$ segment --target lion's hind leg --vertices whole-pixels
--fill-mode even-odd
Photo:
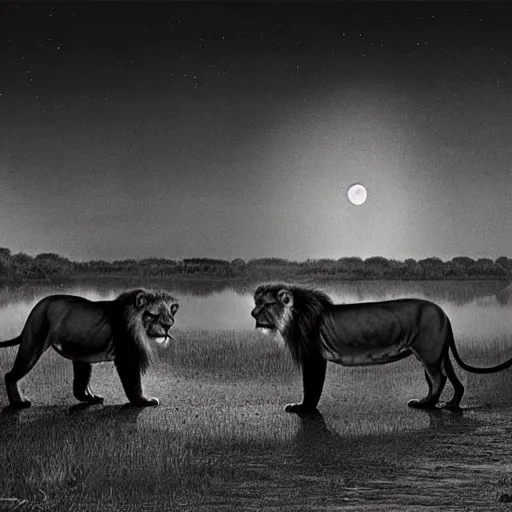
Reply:
[[[455,372],[451,361],[447,353],[444,362],[444,367],[446,374],[454,389],[454,393],[451,399],[442,406],[445,409],[455,412],[461,412],[460,402],[464,393],[465,388],[458,378]]]
[[[73,379],[73,394],[77,400],[91,404],[103,403],[104,400],[102,396],[96,395],[93,393],[90,387],[90,379],[92,372],[92,364],[87,362],[77,361],[73,361],[74,378]]]
[[[419,399],[413,399],[409,400],[408,405],[409,407],[418,408],[435,408],[446,383],[447,378],[442,371],[442,366],[441,361],[432,364],[428,364],[422,361],[425,368],[425,374],[429,387],[429,391],[426,397]]]
[[[40,343],[37,335],[26,337],[22,335],[22,339],[12,369],[5,376],[6,390],[11,407],[19,409],[30,407],[31,401],[23,397],[18,386],[18,382],[27,375],[37,362],[48,347],[46,341]]]

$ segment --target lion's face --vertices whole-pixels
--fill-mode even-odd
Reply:
[[[135,306],[141,321],[144,332],[148,338],[160,344],[166,345],[170,339],[173,339],[169,332],[174,323],[174,317],[179,307],[179,305],[171,295],[160,292],[156,294],[144,291],[137,294],[135,301]]]
[[[251,313],[256,321],[256,328],[268,329],[273,330],[277,330],[282,333],[284,332],[292,315],[293,301],[293,295],[288,289],[264,289],[262,290],[256,290],[254,297],[255,306]]]

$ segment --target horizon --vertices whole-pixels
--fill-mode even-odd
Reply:
[[[10,258],[19,254],[27,255],[34,259],[38,256],[48,255],[61,257],[73,263],[85,263],[91,261],[105,261],[109,263],[116,261],[140,261],[153,259],[171,261],[203,260],[224,262],[231,263],[238,259],[242,260],[246,263],[253,261],[266,260],[282,260],[288,263],[294,263],[301,264],[310,261],[336,261],[346,259],[359,259],[364,262],[373,258],[383,258],[388,261],[393,261],[403,263],[410,259],[419,262],[423,260],[438,259],[444,263],[448,263],[457,258],[468,258],[476,262],[480,260],[490,259],[494,262],[503,257],[512,259],[512,257],[505,254],[501,255],[496,258],[480,257],[474,257],[462,254],[459,254],[450,258],[441,258],[435,255],[428,255],[422,258],[416,258],[406,257],[398,259],[394,258],[390,258],[380,255],[373,255],[364,258],[356,255],[351,255],[329,258],[308,258],[301,260],[297,260],[273,256],[263,256],[246,258],[236,257],[229,259],[218,258],[206,256],[187,256],[180,258],[165,257],[156,255],[152,256],[124,258],[100,259],[81,260],[72,258],[63,254],[50,251],[38,252],[30,254],[21,251],[15,252],[6,247],[0,247],[0,251],[4,249],[10,250]]]
[[[25,4],[0,4],[0,98],[2,138],[0,156],[0,245],[30,255],[53,252],[74,261],[161,258],[179,260],[191,258],[236,259],[282,258],[292,261],[378,256],[399,261],[437,257],[446,262],[462,255],[475,259],[510,256],[512,204],[512,145],[512,68],[509,63],[512,52],[512,5],[505,3],[341,3],[333,4],[255,3],[89,3]],[[348,202],[347,190],[353,183],[362,183],[369,193],[360,207]]]

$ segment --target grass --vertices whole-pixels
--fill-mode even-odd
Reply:
[[[0,507],[46,509],[80,503],[83,510],[94,510],[101,503],[101,510],[143,510],[142,505],[158,510],[162,505],[183,508],[185,501],[196,507],[207,488],[211,487],[220,462],[216,453],[233,444],[258,443],[264,447],[274,442],[280,426],[272,424],[273,413],[265,417],[264,410],[276,408],[271,390],[264,396],[260,385],[244,386],[246,380],[267,381],[273,377],[279,382],[296,380],[297,374],[290,361],[271,341],[255,334],[232,331],[210,333],[194,330],[175,334],[181,340],[168,350],[160,353],[157,363],[145,378],[148,394],[157,394],[165,405],[161,408],[143,410],[122,406],[126,401],[113,364],[96,364],[93,375],[93,389],[105,396],[107,405],[84,408],[76,404],[71,393],[72,371],[70,363],[50,350],[20,385],[34,403],[33,408],[18,413],[6,411],[1,417],[0,467],[9,469],[0,479]],[[16,351],[15,347],[0,350],[0,368],[3,374],[11,367]],[[264,427],[258,441],[251,432],[251,424],[256,424],[261,410]],[[1,400],[5,402],[5,386],[1,385]],[[230,414],[225,414],[231,401],[235,404]],[[211,439],[218,446],[212,450]]]
[[[160,354],[160,360],[180,373],[184,373],[189,377],[195,375],[213,377],[228,380],[274,378],[281,380],[288,380],[296,374],[296,369],[287,355],[273,338],[252,330],[235,329],[218,331],[210,331],[198,329],[190,329],[184,332],[177,329],[174,334],[178,341],[171,346],[168,350]]]
[[[206,330],[193,327],[174,331],[179,341],[160,353],[157,362],[143,379],[147,394],[161,398],[161,406],[142,410],[125,406],[126,399],[112,363],[95,365],[92,383],[95,391],[105,396],[105,406],[78,406],[71,394],[72,365],[50,350],[21,384],[34,404],[32,408],[18,413],[4,410],[0,418],[0,510],[142,511],[171,510],[328,510],[350,503],[356,511],[369,504],[367,510],[416,510],[410,505],[435,506],[438,486],[442,486],[445,499],[461,500],[467,494],[469,505],[499,498],[509,486],[505,468],[478,470],[481,458],[486,459],[495,437],[484,438],[472,406],[510,404],[512,371],[490,376],[474,376],[455,369],[468,390],[463,400],[469,411],[462,418],[411,411],[406,406],[407,399],[427,393],[422,368],[413,358],[386,366],[346,368],[330,364],[320,406],[323,417],[305,420],[283,412],[284,404],[301,398],[301,376],[286,353],[271,339],[248,329]],[[463,360],[475,365],[492,365],[512,356],[509,339],[505,334],[486,337],[459,334],[456,341]],[[0,350],[0,373],[10,370],[16,349]],[[0,339],[13,335],[20,314],[15,314]],[[506,428],[508,417],[492,416],[492,428]],[[503,458],[512,455],[506,443],[496,450]],[[463,460],[464,464],[454,477],[449,469]],[[3,381],[0,387],[0,403],[7,401]],[[436,482],[428,480],[435,466]]]
[[[9,468],[1,482],[1,496],[23,498],[33,505],[44,509],[80,502],[86,511],[89,505],[115,503],[120,504],[141,505],[149,501],[155,504],[166,502],[171,505],[179,499],[183,489],[190,490],[200,493],[208,483],[213,464],[210,458],[201,456],[194,447],[186,443],[182,436],[168,436],[163,433],[149,435],[137,431],[136,420],[139,411],[108,406],[95,411],[78,410],[70,414],[59,408],[28,423],[15,423],[22,418],[10,418],[15,424],[2,429],[7,435],[0,452],[0,461],[3,468]],[[31,448],[20,451],[20,446]]]

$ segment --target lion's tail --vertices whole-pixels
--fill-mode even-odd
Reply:
[[[512,366],[512,358],[498,365],[491,367],[483,368],[479,368],[471,366],[463,362],[457,350],[454,339],[453,334],[451,334],[449,342],[450,347],[455,359],[460,366],[464,370],[472,373],[483,374],[487,374],[499,372]]]
[[[8,340],[0,342],[0,348],[6,347],[15,346],[19,345],[21,341],[20,337],[18,335],[18,337]]]

